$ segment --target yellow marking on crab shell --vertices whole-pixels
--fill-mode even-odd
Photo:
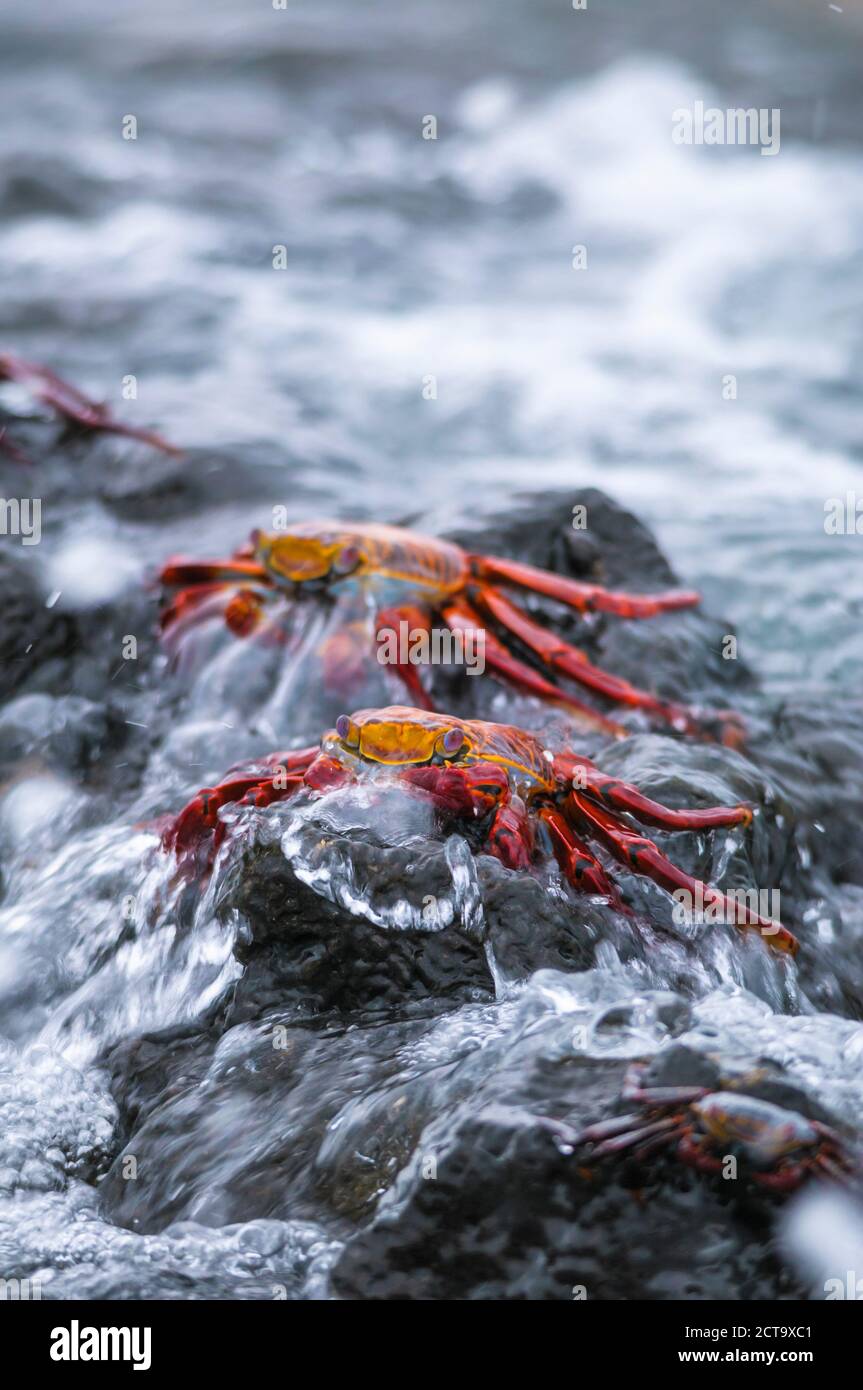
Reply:
[[[420,765],[431,761],[435,754],[439,738],[454,728],[462,732],[464,744],[451,755],[441,754],[442,761],[452,766],[464,766],[479,762],[490,762],[531,781],[543,790],[551,790],[555,785],[553,777],[547,777],[540,761],[541,751],[537,747],[534,765],[512,752],[499,751],[501,743],[505,747],[513,742],[506,727],[442,717],[427,711],[404,711],[411,717],[386,719],[377,717],[385,711],[358,711],[352,718],[359,732],[359,743],[356,749],[344,744],[345,750],[382,766]],[[405,746],[413,746],[416,752],[406,757],[404,752]],[[534,746],[529,736],[524,740],[529,752]],[[392,707],[393,713],[400,712],[400,707]]]
[[[430,761],[435,752],[435,745],[442,730],[434,727],[427,730],[416,724],[381,721],[380,725],[360,725],[358,752],[366,759],[386,766],[413,764],[419,764]],[[405,750],[412,746],[416,751],[408,756],[405,755]],[[405,729],[411,733],[409,738],[404,737]]]
[[[330,544],[325,543],[318,539],[290,535],[280,536],[262,535],[258,542],[257,553],[262,563],[278,576],[299,583],[324,577],[330,572],[334,558],[345,546],[338,540]]]

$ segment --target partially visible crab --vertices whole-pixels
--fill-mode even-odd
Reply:
[[[153,431],[129,425],[115,418],[104,403],[96,402],[43,366],[29,362],[13,354],[0,353],[0,381],[13,381],[27,388],[37,400],[53,409],[66,422],[85,431],[112,433],[141,441],[165,453],[176,455],[181,452]],[[0,448],[22,463],[26,460],[20,449],[12,443],[0,431]]]
[[[708,1085],[644,1085],[648,1063],[635,1063],[627,1070],[621,1099],[639,1108],[586,1127],[573,1142],[576,1146],[589,1145],[588,1159],[626,1153],[639,1160],[662,1148],[671,1147],[681,1161],[707,1174],[722,1174],[728,1157],[741,1158],[747,1175],[758,1185],[778,1193],[792,1191],[810,1176],[848,1182],[854,1167],[846,1142],[834,1128],[756,1093],[768,1089],[763,1071],[731,1079],[722,1077],[717,1068],[715,1081]]]
[[[227,830],[219,810],[228,803],[239,802],[264,807],[304,789],[314,796],[349,782],[394,779],[410,793],[431,802],[440,815],[466,825],[477,848],[498,858],[509,869],[527,869],[542,850],[551,850],[571,885],[621,905],[618,891],[591,845],[599,844],[630,871],[648,877],[669,891],[682,891],[716,909],[722,920],[758,930],[772,948],[795,954],[799,942],[785,927],[727,899],[719,890],[700,882],[673,864],[652,841],[631,826],[629,817],[668,830],[702,830],[752,823],[752,809],[747,806],[671,809],[646,797],[637,788],[601,772],[589,759],[571,752],[551,753],[535,736],[514,726],[454,718],[402,705],[342,715],[318,746],[274,755],[256,763],[237,767],[217,786],[203,789],[170,824],[164,835],[164,847],[207,868]]]

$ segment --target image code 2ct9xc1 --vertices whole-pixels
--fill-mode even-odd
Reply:
[[[279,1338],[308,1302],[564,1302],[580,1342],[619,1345],[606,1310],[623,1302],[643,1364],[825,1362],[843,1316],[826,1305],[863,1300],[863,520],[859,298],[863,290],[863,8],[810,1],[421,0],[155,0],[149,5],[9,3],[0,16],[0,1208],[0,1301],[14,1302],[40,1365],[109,1361],[159,1373],[171,1306],[198,1318],[179,1352],[201,1371],[226,1331]]]

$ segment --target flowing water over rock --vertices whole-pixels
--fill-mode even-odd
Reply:
[[[572,1297],[813,1297],[859,1247],[859,1209],[836,1193],[788,1200],[692,1171],[657,1151],[636,1174],[625,1156],[583,1176],[571,1135],[613,1112],[632,1060],[716,1058],[730,1075],[761,1068],[802,1114],[820,1114],[857,1142],[863,1097],[863,704],[861,536],[828,534],[824,503],[861,489],[857,421],[863,188],[854,14],[816,15],[805,4],[731,4],[697,18],[677,3],[579,13],[547,0],[410,7],[325,3],[253,12],[237,0],[121,11],[95,0],[50,13],[50,48],[34,11],[1,19],[0,344],[52,365],[136,424],[153,424],[188,450],[177,460],[118,439],[66,437],[13,387],[0,387],[0,421],[32,462],[0,457],[2,496],[41,498],[41,543],[0,538],[0,874],[0,1277],[39,1279],[43,1298]],[[684,868],[729,887],[777,889],[802,951],[791,963],[733,927],[681,928],[662,889],[626,875],[633,918],[569,891],[552,865],[515,876],[398,795],[373,801],[356,789],[265,811],[240,811],[211,881],[187,882],[159,846],[160,819],[239,759],[312,742],[347,703],[327,682],[320,655],[331,633],[368,615],[296,606],[285,647],[235,641],[215,622],[176,660],[159,645],[153,571],[171,553],[226,555],[281,505],[298,517],[332,514],[401,522],[618,588],[701,587],[704,609],[642,623],[554,617],[605,668],[670,697],[742,711],[751,735],[744,752],[673,738],[630,716],[631,738],[615,746],[491,682],[436,670],[436,696],[463,715],[517,721],[675,805],[754,802],[753,831],[656,837]],[[670,141],[671,112],[695,102],[782,107],[782,150],[681,148]],[[388,702],[393,690],[376,670],[350,692],[349,707]],[[572,270],[573,246],[588,247],[588,271]],[[137,115],[138,139],[121,138],[124,114]],[[438,117],[438,140],[421,139],[426,114]],[[726,373],[738,377],[738,399],[722,399]]]

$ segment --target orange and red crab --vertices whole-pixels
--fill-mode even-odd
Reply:
[[[646,1063],[635,1063],[627,1070],[621,1099],[641,1108],[587,1127],[572,1141],[575,1146],[590,1145],[589,1158],[628,1153],[638,1160],[671,1145],[682,1161],[707,1174],[723,1174],[728,1156],[743,1159],[748,1176],[759,1185],[776,1192],[792,1191],[811,1175],[847,1182],[854,1168],[844,1140],[832,1127],[748,1092],[746,1086],[755,1091],[761,1075],[756,1073],[724,1086],[720,1078],[716,1089],[703,1086],[644,1086]]]
[[[603,732],[620,736],[626,732],[620,724],[577,698],[557,682],[565,679],[615,704],[640,709],[683,733],[705,735],[693,711],[640,689],[592,664],[585,655],[533,618],[505,591],[514,590],[555,600],[581,613],[602,612],[633,620],[697,606],[699,594],[677,589],[651,595],[615,592],[516,562],[467,552],[458,545],[393,526],[335,521],[311,521],[295,525],[289,533],[254,533],[249,543],[224,562],[172,558],[161,570],[161,582],[177,591],[163,613],[162,628],[172,646],[197,625],[218,614],[237,637],[279,630],[272,606],[284,596],[358,593],[375,612],[377,638],[406,624],[410,633],[431,633],[433,622],[480,645],[491,673],[524,691],[566,707]],[[433,708],[415,665],[402,652],[392,666],[415,706]],[[740,744],[742,731],[732,715],[717,715],[726,742]]]
[[[48,406],[69,424],[85,431],[112,433],[145,443],[165,453],[176,455],[181,452],[153,431],[129,425],[115,418],[105,404],[92,400],[44,366],[29,362],[14,354],[0,353],[0,382],[11,381],[23,386],[41,403]],[[27,462],[25,455],[0,432],[0,447],[19,462]]]
[[[163,838],[164,846],[196,865],[208,867],[227,830],[220,808],[234,802],[263,807],[304,790],[315,796],[352,782],[393,778],[408,792],[429,801],[443,818],[461,824],[477,850],[496,856],[509,869],[527,870],[542,849],[551,849],[566,879],[577,889],[602,896],[623,909],[617,888],[594,850],[597,844],[631,871],[651,879],[670,892],[683,891],[715,910],[720,919],[760,931],[774,949],[795,954],[799,944],[787,929],[693,878],[671,862],[652,841],[630,826],[627,817],[667,830],[698,830],[751,824],[753,811],[749,806],[673,810],[643,795],[637,788],[601,772],[589,759],[571,752],[550,753],[536,737],[515,726],[455,718],[402,705],[342,715],[318,746],[269,756],[263,761],[235,768],[218,786],[203,789],[170,824]]]

